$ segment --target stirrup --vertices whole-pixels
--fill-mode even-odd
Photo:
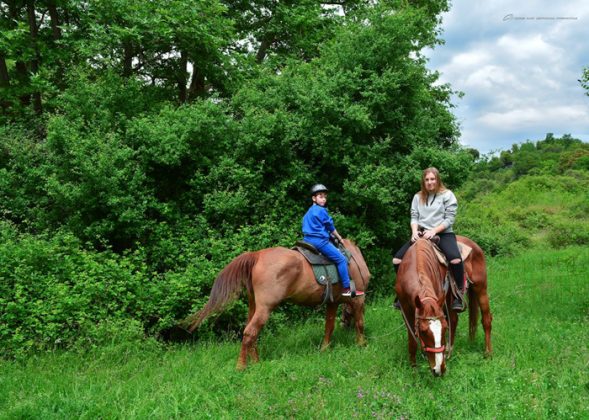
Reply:
[[[466,305],[465,304],[464,299],[459,299],[455,298],[452,304],[452,310],[454,310],[456,312],[462,312],[466,309]]]

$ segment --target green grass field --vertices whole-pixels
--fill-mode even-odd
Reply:
[[[392,297],[372,300],[366,310],[367,348],[355,347],[353,332],[337,327],[331,349],[323,353],[318,351],[323,331],[322,311],[309,311],[307,320],[295,325],[285,325],[263,333],[260,342],[261,362],[240,373],[234,370],[239,344],[236,340],[163,345],[151,340],[140,342],[119,342],[81,354],[77,352],[45,354],[23,361],[0,361],[0,418],[307,418],[589,418],[589,249],[580,247],[557,251],[530,251],[519,257],[489,260],[491,307],[494,315],[493,332],[494,358],[483,359],[483,334],[480,325],[474,344],[467,341],[467,314],[462,315],[455,349],[444,378],[433,378],[424,359],[418,359],[417,369],[409,367],[406,346],[406,335],[400,314],[391,307]]]

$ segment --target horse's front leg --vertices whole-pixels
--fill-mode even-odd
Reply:
[[[416,367],[416,360],[417,344],[411,331],[408,328],[407,332],[408,342],[408,346],[409,358],[411,366]]]
[[[325,332],[323,340],[321,347],[321,351],[326,350],[329,346],[332,334],[333,334],[337,312],[338,304],[336,303],[329,303],[327,306],[326,313],[325,328]]]
[[[451,355],[454,345],[455,338],[457,329],[458,319],[459,321],[458,314],[458,313],[453,310],[449,310],[450,330],[449,342],[446,350],[446,354],[449,356]]]
[[[351,303],[347,303],[342,306],[342,314],[341,318],[342,326],[346,328],[351,328],[354,321],[353,310],[352,312]]]

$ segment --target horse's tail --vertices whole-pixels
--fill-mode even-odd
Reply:
[[[470,286],[468,289],[469,325],[469,337],[470,341],[473,341],[475,337],[478,324],[479,304],[477,295],[474,291],[474,287]]]
[[[245,286],[250,294],[252,290],[252,270],[257,260],[258,256],[258,252],[248,252],[238,256],[220,272],[214,283],[207,303],[204,308],[193,316],[194,320],[189,324],[188,331],[191,333],[200,326],[204,319],[214,312],[220,311],[229,303],[236,299],[243,288]]]

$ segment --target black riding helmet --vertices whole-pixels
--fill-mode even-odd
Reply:
[[[315,184],[311,189],[311,195],[314,196],[319,193],[322,192],[328,192],[328,188],[325,185],[321,184]]]

